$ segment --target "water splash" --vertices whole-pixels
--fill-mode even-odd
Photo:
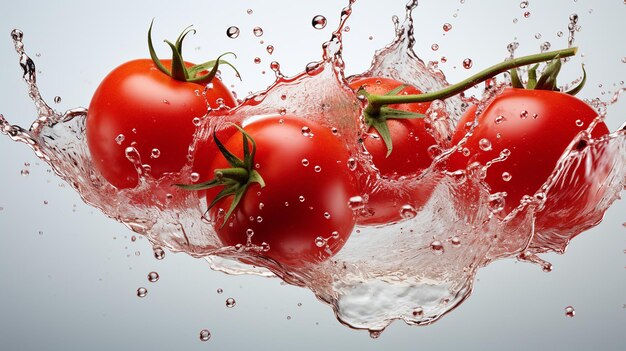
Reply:
[[[432,103],[428,124],[442,151],[435,153],[433,165],[422,173],[398,180],[387,180],[378,175],[369,155],[357,142],[365,127],[346,116],[359,116],[363,104],[348,87],[343,73],[342,34],[352,10],[352,2],[342,10],[340,25],[323,47],[322,60],[308,64],[304,72],[290,79],[277,73],[275,83],[265,91],[250,96],[236,109],[211,111],[211,118],[202,118],[197,125],[196,140],[209,137],[228,122],[247,123],[258,115],[297,115],[319,122],[343,138],[353,154],[349,167],[351,171],[360,172],[374,191],[391,192],[407,202],[402,207],[404,221],[383,228],[365,227],[356,229],[342,250],[331,259],[319,265],[288,269],[270,259],[257,256],[252,248],[223,247],[212,228],[203,220],[206,204],[194,193],[170,187],[171,183],[184,182],[192,176],[189,165],[178,173],[157,180],[142,172],[138,188],[119,191],[107,183],[94,169],[84,137],[86,110],[79,108],[60,114],[51,109],[41,97],[37,88],[35,62],[24,52],[23,33],[15,29],[12,35],[30,95],[37,108],[38,117],[27,130],[10,124],[0,114],[0,131],[12,139],[27,144],[81,195],[82,199],[151,241],[156,259],[164,258],[164,248],[206,258],[213,269],[233,274],[275,275],[291,284],[308,288],[334,309],[338,319],[351,327],[370,330],[372,337],[377,337],[392,321],[400,319],[411,325],[429,325],[463,302],[471,293],[476,271],[496,259],[513,257],[551,267],[536,254],[548,251],[562,252],[574,236],[596,224],[624,187],[626,170],[626,133],[624,129],[597,140],[590,139],[587,132],[576,137],[544,185],[535,195],[504,219],[497,216],[501,198],[485,190],[481,175],[484,169],[451,171],[445,169],[445,158],[463,146],[466,137],[457,145],[449,145],[449,137],[468,102],[459,96]],[[412,13],[417,7],[417,0],[406,5],[406,18],[402,23],[396,18],[396,36],[392,43],[377,52],[369,69],[358,77],[383,76],[406,82],[426,92],[447,86],[444,73],[426,64],[415,54]],[[548,199],[562,187],[573,187],[580,190],[569,194],[576,202],[589,189],[595,187],[596,200],[577,217],[547,231],[535,231],[535,213],[549,205]],[[572,170],[581,167],[589,169],[592,164],[601,165],[600,178],[571,179]],[[407,195],[425,186],[432,188],[433,194],[426,204],[416,206]],[[493,84],[479,103],[478,112],[502,90],[504,82]],[[353,210],[363,209],[368,193],[351,198]],[[229,36],[236,39],[240,30],[231,26]],[[601,103],[596,103],[602,120],[606,112]],[[146,296],[147,288],[137,289],[138,296]],[[558,209],[550,209],[551,216],[562,216]],[[234,307],[236,302],[230,297],[225,306]],[[155,271],[147,279],[159,278]],[[476,120],[468,131],[468,136],[476,125]],[[256,265],[244,264],[239,258]]]

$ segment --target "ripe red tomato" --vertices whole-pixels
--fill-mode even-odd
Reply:
[[[478,118],[478,125],[467,141],[465,152],[461,151],[455,153],[448,159],[448,169],[452,171],[465,168],[475,162],[485,165],[490,161],[499,157],[502,151],[506,149],[511,153],[504,161],[494,163],[488,168],[485,181],[489,185],[491,193],[506,192],[505,204],[500,214],[505,215],[518,206],[524,195],[533,196],[546,181],[555,168],[559,159],[578,133],[585,130],[598,114],[589,106],[573,96],[558,92],[545,90],[530,90],[509,88],[505,90],[490,103]],[[587,203],[572,203],[565,199],[572,198],[561,192],[576,192],[574,188],[568,186],[554,189],[548,196],[545,208],[567,208],[574,217]],[[471,106],[461,119],[452,140],[456,145],[468,131],[475,118],[476,106]],[[608,134],[608,127],[603,123],[598,123],[590,134],[595,138]],[[585,179],[584,167],[580,167],[572,177]],[[555,199],[560,199],[557,203],[549,203]],[[543,213],[539,213],[538,222]]]
[[[363,142],[382,178],[394,180],[401,177],[418,175],[433,162],[428,149],[437,143],[433,136],[426,130],[423,117],[410,119],[387,119],[387,125],[391,136],[393,148],[391,153],[387,155],[388,149],[379,132],[371,125],[368,130]],[[360,225],[381,225],[396,222],[402,219],[401,212],[403,206],[409,204],[416,209],[422,206],[430,197],[434,188],[434,184],[423,184],[409,193],[401,191],[377,190],[378,186],[372,178],[360,177],[368,182],[361,185],[368,196],[366,206],[362,211],[356,222]],[[379,77],[369,77],[354,80],[350,82],[350,87],[357,92],[361,87],[371,94],[384,95],[400,87],[403,83],[392,79]],[[428,110],[430,103],[392,104],[387,107],[394,109],[423,114]],[[406,95],[421,94],[422,92],[414,87],[406,85],[395,95]]]
[[[138,175],[135,166],[126,156],[126,149],[133,146],[137,151],[142,163],[150,166],[150,174],[157,179],[166,173],[179,172],[188,161],[187,155],[196,127],[193,122],[194,118],[203,118],[208,111],[207,100],[211,108],[219,107],[218,99],[227,106],[231,107],[235,106],[235,101],[231,93],[217,77],[211,81],[212,87],[206,91],[207,102],[202,95],[204,85],[190,82],[178,81],[158,70],[153,61],[148,59],[140,59],[125,63],[113,70],[101,83],[94,94],[89,107],[86,125],[87,143],[95,166],[110,183],[120,189],[135,187],[138,183]],[[172,60],[162,60],[163,64],[169,68]],[[189,68],[193,64],[185,63]]]
[[[255,170],[261,175],[265,184],[263,188],[257,183],[251,183],[228,219],[224,218],[233,200],[233,196],[223,197],[210,209],[209,216],[214,223],[215,229],[223,244],[233,246],[240,244],[244,247],[252,245],[266,248],[260,254],[273,259],[282,264],[293,266],[324,261],[342,248],[355,226],[355,217],[348,204],[351,197],[358,194],[356,182],[347,164],[350,155],[343,141],[328,128],[312,121],[292,116],[270,116],[251,122],[243,128],[256,143],[257,147],[253,162]],[[223,143],[227,150],[243,160],[243,139],[241,133],[236,133]],[[210,171],[231,167],[221,153],[211,164]],[[207,203],[211,203],[222,189],[213,188],[206,191]]]

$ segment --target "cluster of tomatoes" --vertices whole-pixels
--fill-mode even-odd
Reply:
[[[220,59],[197,65],[183,61],[181,49],[186,30],[172,46],[173,60],[158,60],[149,41],[152,59],[130,61],[113,70],[100,84],[90,104],[86,128],[88,146],[95,166],[106,180],[119,189],[135,188],[138,183],[140,170],[156,178],[176,173],[192,162],[193,183],[182,187],[200,191],[206,199],[214,229],[224,245],[256,249],[259,254],[285,265],[295,266],[323,261],[340,250],[356,225],[380,226],[402,221],[402,207],[409,203],[416,209],[427,202],[435,185],[429,185],[401,194],[376,191],[376,184],[359,175],[345,141],[330,127],[297,116],[281,115],[258,118],[217,131],[209,139],[196,141],[196,153],[190,161],[189,148],[202,118],[212,118],[206,111],[219,107],[234,107],[237,102],[216,73],[218,65],[228,63]],[[578,133],[585,131],[596,118],[596,111],[571,95],[555,91],[553,85],[548,89],[540,86],[507,88],[476,116],[476,105],[469,108],[458,124],[450,145],[465,141],[447,160],[445,169],[464,171],[478,165],[489,165],[484,180],[491,192],[505,195],[502,216],[517,208],[525,197],[534,195],[553,171],[558,160]],[[419,175],[432,164],[431,147],[440,146],[423,121],[430,102],[388,105],[377,114],[350,116],[356,125],[364,117],[366,127],[361,140],[375,167],[363,171],[376,172],[376,179],[395,180]],[[349,83],[355,94],[404,95],[420,94],[419,89],[395,80],[381,77],[356,78]],[[569,187],[563,187],[556,203],[546,202],[546,208],[568,208],[567,215],[574,217],[586,206],[593,206],[599,193],[591,191],[568,202]],[[592,138],[608,134],[607,126],[600,121],[591,132]],[[582,166],[571,177],[584,180],[590,171]],[[539,212],[536,223],[548,225]],[[507,158],[492,162],[505,152]]]

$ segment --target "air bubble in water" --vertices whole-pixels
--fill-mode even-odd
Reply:
[[[226,307],[231,308],[233,308],[236,304],[236,302],[234,298],[230,298],[226,299]]]
[[[314,28],[319,30],[324,28],[325,27],[327,23],[327,19],[324,16],[320,15],[316,15],[312,20],[312,25]]]
[[[147,277],[149,282],[155,282],[159,280],[159,275],[158,273],[153,271],[154,272],[150,272]]]
[[[461,244],[460,238],[456,236],[453,236],[450,241],[454,248],[455,247],[459,247]]]
[[[205,329],[201,330],[199,335],[199,339],[204,342],[209,340],[211,338],[211,334],[209,330]]]
[[[145,287],[141,287],[137,289],[137,296],[141,298],[145,297],[147,294],[147,289]]]
[[[253,30],[253,34],[257,37],[259,37],[263,35],[263,29],[260,27],[255,27]]]
[[[232,26],[228,28],[226,32],[227,36],[232,39],[236,38],[239,36],[240,32],[239,28],[235,26]]]
[[[444,249],[443,245],[441,241],[436,240],[432,242],[431,241],[430,247],[432,252],[436,255],[440,255],[444,253]]]
[[[575,309],[571,306],[567,306],[565,309],[565,315],[570,318],[575,316]]]

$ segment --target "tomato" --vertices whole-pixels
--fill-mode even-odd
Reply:
[[[350,155],[343,141],[328,128],[312,121],[292,116],[271,116],[255,120],[244,126],[244,130],[256,144],[257,148],[251,166],[264,180],[264,188],[258,183],[250,183],[231,214],[225,219],[234,197],[228,196],[221,199],[209,210],[209,216],[223,245],[262,248],[260,254],[285,265],[298,266],[308,263],[316,263],[325,260],[342,248],[355,226],[355,217],[348,204],[351,197],[358,195],[358,188],[353,174],[347,166]],[[239,132],[223,143],[227,149],[242,160],[244,140]],[[211,163],[210,172],[231,167],[226,158],[221,154]],[[212,188],[206,191],[207,204],[213,202],[221,188]]]
[[[448,170],[465,169],[474,162],[484,165],[500,156],[506,149],[511,154],[500,162],[493,163],[487,170],[485,181],[492,193],[506,192],[505,203],[500,215],[505,215],[518,206],[524,195],[533,196],[546,181],[555,168],[559,159],[579,132],[586,130],[597,115],[596,111],[580,100],[568,94],[545,90],[530,90],[511,88],[505,90],[492,101],[477,118],[478,124],[464,146],[467,150],[454,153],[448,160]],[[545,208],[566,208],[571,216],[575,216],[588,204],[583,201],[574,202],[574,198],[569,193],[578,191],[573,187],[566,186],[556,188],[549,192]],[[471,106],[461,119],[452,140],[456,145],[468,131],[475,118],[476,106]],[[603,123],[598,123],[590,135],[595,138],[608,134],[608,127]],[[567,177],[571,179],[583,179],[587,178],[585,167],[580,167]],[[541,222],[542,213],[538,213],[537,220]],[[591,194],[576,199],[592,198]]]
[[[426,130],[424,118],[396,119],[390,119],[386,121],[392,141],[392,151],[388,155],[388,149],[378,130],[373,126],[369,126],[363,141],[365,149],[371,154],[373,163],[379,171],[382,178],[393,180],[407,176],[417,176],[433,162],[428,149],[437,145],[436,139]],[[402,207],[408,204],[417,209],[425,204],[430,197],[434,187],[432,183],[425,184],[410,192],[402,192],[398,189],[392,190],[382,188],[378,190],[380,184],[365,177],[361,178],[368,182],[361,185],[367,195],[367,202],[357,221],[358,225],[381,225],[396,222],[402,219],[401,213]],[[368,77],[354,80],[350,82],[350,87],[356,91],[363,87],[369,94],[385,95],[405,84],[392,79],[379,77]],[[423,114],[428,110],[430,103],[391,104],[388,107],[393,109]],[[421,94],[422,92],[414,87],[406,85],[396,95]]]
[[[95,166],[110,183],[120,189],[136,187],[138,180],[138,175],[135,166],[126,156],[126,149],[133,146],[137,151],[142,163],[150,166],[152,176],[159,179],[164,173],[178,172],[188,162],[187,155],[196,127],[193,122],[194,118],[203,118],[208,111],[207,101],[212,108],[218,107],[217,99],[221,99],[225,105],[231,107],[236,104],[232,95],[221,81],[215,77],[212,81],[212,88],[208,89],[206,94],[207,102],[201,93],[205,86],[195,83],[178,81],[158,70],[152,60],[140,59],[125,63],[113,70],[101,83],[94,94],[89,107],[86,125],[87,143]],[[167,66],[171,65],[171,60],[163,60],[163,64]]]

